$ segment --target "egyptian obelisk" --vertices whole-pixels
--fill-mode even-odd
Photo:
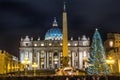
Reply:
[[[63,29],[63,48],[62,46],[63,54],[62,63],[63,67],[69,66],[68,65],[68,60],[69,62],[68,53],[68,37],[67,24],[67,15],[65,2],[64,1],[64,6],[63,17],[63,21],[62,25]]]

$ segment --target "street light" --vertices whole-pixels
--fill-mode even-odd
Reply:
[[[111,74],[113,71],[113,67],[112,66],[114,63],[115,61],[111,58],[113,57],[109,57],[107,61],[106,59],[106,63],[110,65]]]
[[[36,76],[36,68],[39,66],[34,62],[32,65],[32,66],[34,69],[34,76]]]
[[[21,62],[24,64],[25,70],[25,75],[27,75],[27,70],[28,66],[30,63],[29,59],[27,58],[26,58]]]

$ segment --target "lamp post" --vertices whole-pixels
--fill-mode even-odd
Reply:
[[[34,62],[32,65],[32,66],[34,69],[34,76],[36,76],[36,68],[39,66]]]
[[[113,57],[109,57],[107,61],[106,59],[106,63],[110,65],[111,74],[112,72],[113,74],[113,69],[112,65],[113,65],[115,61],[111,58]]]
[[[26,58],[21,62],[24,64],[25,70],[25,74],[27,77],[27,70],[28,66],[30,63],[29,59],[27,58]]]

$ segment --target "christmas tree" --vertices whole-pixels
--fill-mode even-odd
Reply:
[[[110,73],[108,65],[106,63],[106,57],[104,49],[102,42],[101,36],[100,35],[97,29],[96,29],[95,33],[94,33],[92,42],[90,50],[90,54],[89,63],[90,64],[87,70],[88,75],[89,74],[93,74],[102,75],[109,74]]]

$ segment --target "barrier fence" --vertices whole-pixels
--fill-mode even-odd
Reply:
[[[112,76],[108,75],[110,76],[2,76],[1,75],[0,80],[120,80],[120,76]]]

